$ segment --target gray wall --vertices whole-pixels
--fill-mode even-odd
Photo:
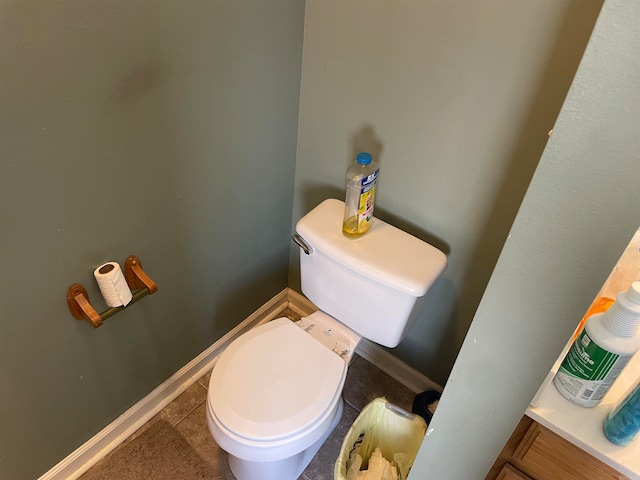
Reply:
[[[606,0],[580,67],[501,255],[451,374],[440,403],[411,475],[415,479],[483,479],[485,475],[569,337],[640,223],[639,157],[640,91],[637,84],[640,77],[640,4],[634,0]]]
[[[0,479],[32,479],[48,470],[287,285],[304,12],[304,2],[297,0],[223,2],[219,1],[9,1],[0,3],[0,337]],[[66,289],[73,282],[83,283],[98,311],[106,309],[92,275],[93,268],[110,259],[123,263],[128,254],[139,255],[148,274],[159,284],[159,292],[112,318],[97,330],[71,317],[66,305]]]
[[[601,4],[601,0],[516,2],[509,0],[457,1],[307,0],[293,222],[326,197],[344,197],[344,172],[358,150],[369,150],[382,162],[375,214],[434,244],[448,254],[449,267],[428,294],[427,308],[410,335],[393,353],[444,386],[450,371],[548,137],[586,45]],[[297,247],[292,254],[290,285],[299,289]]]

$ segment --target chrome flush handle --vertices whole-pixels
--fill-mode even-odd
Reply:
[[[308,256],[311,252],[311,249],[301,236],[296,233],[292,236],[293,241],[302,248],[302,249]]]

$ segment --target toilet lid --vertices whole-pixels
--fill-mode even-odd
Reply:
[[[314,424],[329,408],[336,397],[340,395],[347,368],[343,360],[287,318],[280,318],[253,329],[235,340],[221,355],[212,372],[208,396],[211,407],[219,421],[228,429],[237,435],[248,439],[265,441],[279,439],[292,435]]]

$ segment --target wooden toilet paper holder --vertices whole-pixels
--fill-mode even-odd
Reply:
[[[125,306],[115,307],[110,308],[99,314],[91,305],[87,291],[81,284],[75,283],[70,286],[67,291],[67,305],[73,317],[79,320],[85,320],[95,328],[97,328],[102,325],[104,320],[125,309],[145,296],[155,293],[158,288],[156,284],[143,270],[139,258],[134,255],[130,255],[126,260],[123,272],[126,281],[130,289],[133,293],[131,301]]]

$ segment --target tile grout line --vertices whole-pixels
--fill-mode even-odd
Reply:
[[[176,427],[197,410],[201,405],[207,401],[207,400],[206,396],[204,399],[200,401],[197,405],[181,418],[180,419],[180,420],[171,426]]]
[[[362,409],[357,407],[358,406],[353,405],[353,404],[343,397],[344,403],[359,413]]]

